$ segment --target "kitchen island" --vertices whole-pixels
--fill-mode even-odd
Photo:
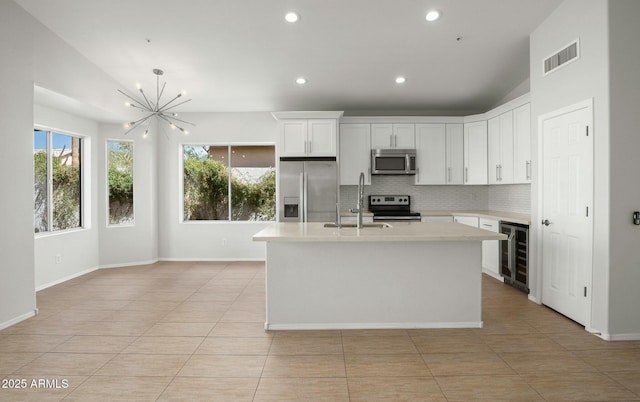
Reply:
[[[505,235],[450,222],[414,223],[393,223],[388,227],[346,228],[327,227],[322,223],[274,223],[253,236],[253,241],[266,241],[266,316],[265,329],[274,330],[411,328],[482,328],[481,305],[481,240],[506,240]]]

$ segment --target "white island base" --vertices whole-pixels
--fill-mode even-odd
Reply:
[[[272,330],[427,328],[479,328],[483,325],[481,315],[481,240],[429,241],[334,241],[271,241],[267,241],[266,290],[266,318],[265,329]]]

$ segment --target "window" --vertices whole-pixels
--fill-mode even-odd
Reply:
[[[108,202],[108,225],[134,225],[133,182],[133,141],[107,141]]]
[[[83,141],[80,137],[49,131],[34,129],[34,215],[35,233],[50,232],[82,227],[82,149]]]
[[[183,201],[184,221],[209,220],[253,221],[266,221],[275,220],[275,147],[258,145],[236,146],[220,146],[184,145],[183,150],[183,159],[184,171],[183,178],[184,196]]]

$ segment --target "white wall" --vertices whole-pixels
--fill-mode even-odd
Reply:
[[[107,267],[150,263],[158,260],[157,199],[157,147],[158,137],[153,135],[143,139],[139,132],[134,132],[124,135],[125,130],[122,125],[110,124],[102,124],[99,129],[100,133],[100,139],[97,144],[98,152],[98,206],[99,210],[98,219],[100,241],[99,245],[100,267]],[[108,206],[106,140],[132,140],[134,144],[134,225],[123,225],[107,226]]]
[[[95,196],[97,188],[97,158],[96,141],[98,137],[98,126],[96,122],[43,106],[34,104],[34,124],[40,126],[73,134],[78,134],[86,137],[83,146],[83,161],[90,161],[89,165],[83,165],[84,173],[83,183],[90,183],[90,189],[83,188],[84,203],[83,208],[84,220],[82,229],[44,234],[38,234],[35,238],[35,283],[36,289],[47,287],[86,272],[97,269],[99,261],[97,218],[97,200]],[[61,255],[61,262],[56,265],[55,260],[56,255]]]
[[[530,36],[530,67],[532,130],[532,157],[535,165],[532,189],[532,223],[540,222],[542,218],[539,213],[538,197],[540,192],[537,161],[541,160],[538,151],[539,138],[537,118],[541,115],[592,98],[594,103],[594,228],[593,277],[591,328],[606,335],[609,330],[609,317],[610,213],[609,190],[611,173],[610,164],[609,101],[608,80],[609,76],[607,2],[599,0],[565,0]],[[542,77],[542,61],[577,38],[580,38],[580,58],[546,76]],[[541,288],[536,276],[541,266],[537,258],[539,225],[535,224],[531,228],[531,264],[532,296],[539,298]]]
[[[189,128],[190,134],[185,135],[161,126],[158,132],[151,134],[157,137],[158,145],[158,204],[159,258],[171,260],[263,260],[265,256],[265,245],[261,242],[253,242],[251,237],[269,223],[237,222],[196,222],[182,223],[180,213],[181,193],[180,189],[181,175],[179,164],[181,157],[181,144],[233,144],[254,143],[275,144],[277,140],[277,123],[270,113],[259,112],[255,113],[183,113],[180,117],[193,122],[197,125]]]
[[[640,63],[640,26],[637,21],[640,14],[640,2],[636,0],[609,0],[610,53],[610,147],[611,153],[610,172],[610,210],[609,217],[611,230],[610,237],[610,283],[611,289],[609,327],[610,332],[623,339],[632,334],[640,335],[640,294],[637,287],[640,283],[640,254],[637,249],[640,244],[640,226],[636,226],[631,223],[632,211],[640,211],[640,182],[636,176],[640,169],[638,154],[640,146],[640,82],[638,67]]]
[[[34,277],[33,206],[33,84],[32,67],[35,60],[30,44],[34,38],[29,26],[31,17],[12,2],[0,1],[0,52],[3,56],[0,65],[0,76],[3,84],[0,93],[0,121],[2,125],[0,136],[7,146],[0,159],[0,187],[2,191],[0,198],[0,221],[3,225],[0,234],[0,329],[33,315],[35,308]],[[5,40],[11,38],[16,40]]]

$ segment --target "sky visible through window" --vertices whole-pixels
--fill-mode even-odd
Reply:
[[[53,132],[53,140],[52,149],[61,149],[65,148],[67,149],[71,149],[71,145],[72,137],[70,136],[57,133]],[[46,135],[41,136],[34,136],[34,150],[46,150]],[[39,132],[39,129],[34,131]]]

